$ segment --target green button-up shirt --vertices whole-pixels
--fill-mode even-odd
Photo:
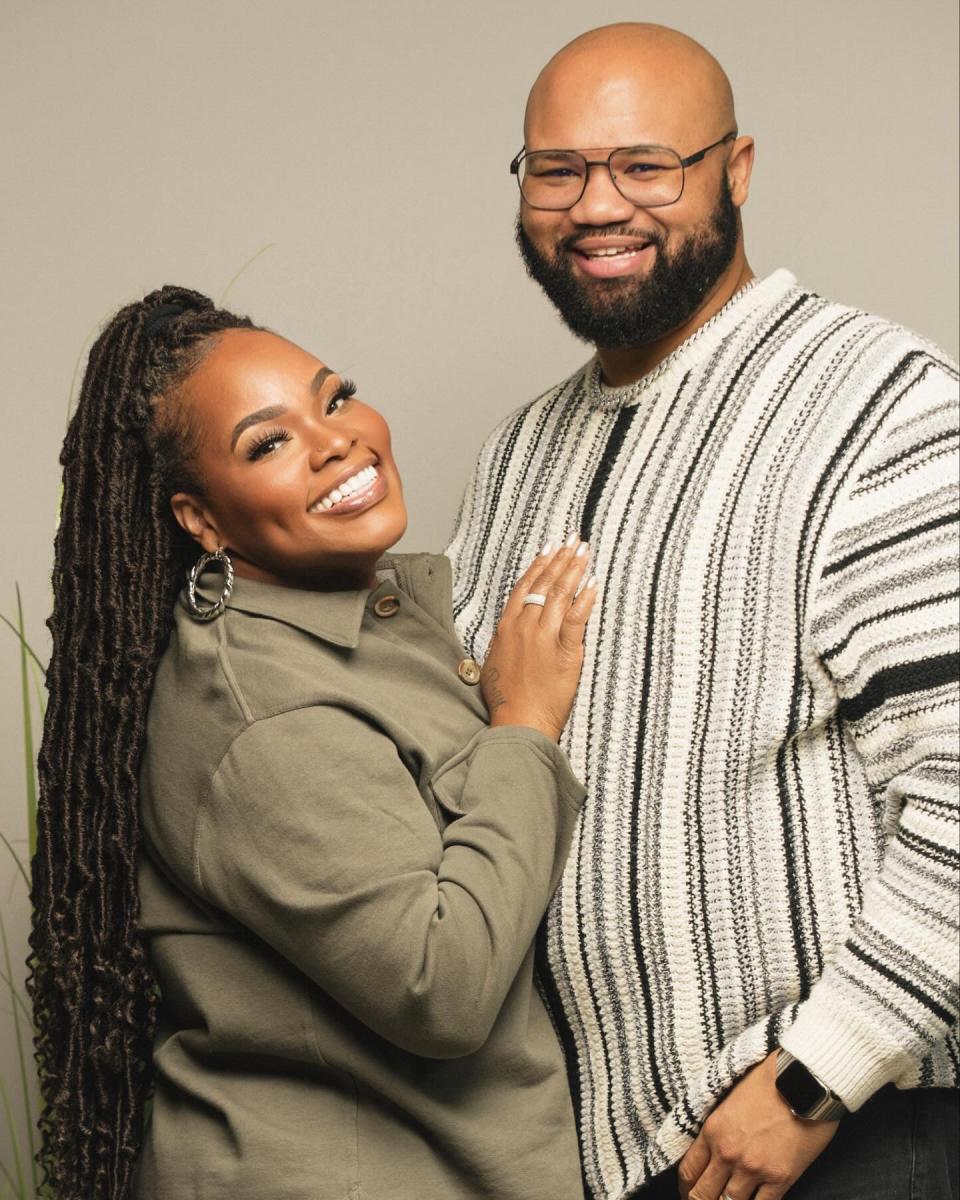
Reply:
[[[160,665],[151,705],[141,789],[145,847],[140,876],[142,920],[164,996],[155,1052],[159,1083],[137,1178],[143,1200],[458,1200],[582,1200],[574,1124],[560,1048],[533,981],[533,938],[560,871],[584,792],[556,744],[530,728],[489,728],[480,692],[457,674],[464,655],[451,625],[449,563],[441,557],[399,555],[381,563],[380,587],[324,595],[239,580],[225,616],[203,625],[179,608],[171,643]],[[400,604],[376,605],[389,594]]]

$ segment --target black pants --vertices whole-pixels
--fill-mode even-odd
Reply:
[[[891,1085],[880,1090],[858,1112],[844,1118],[830,1144],[787,1193],[787,1200],[959,1200],[958,1172],[960,1153],[960,1102],[956,1091],[944,1089],[913,1089],[900,1092]],[[660,1175],[637,1193],[637,1200],[677,1200],[679,1192],[675,1167]]]

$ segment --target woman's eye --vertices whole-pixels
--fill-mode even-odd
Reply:
[[[329,415],[338,411],[348,401],[355,395],[357,388],[356,384],[351,380],[347,378],[342,378],[340,386],[327,403],[326,414]]]
[[[290,440],[290,434],[283,430],[271,430],[261,435],[249,449],[247,453],[248,460],[253,461],[258,460],[271,454],[283,443]]]

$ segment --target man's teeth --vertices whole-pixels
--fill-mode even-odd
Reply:
[[[642,251],[645,247],[641,245],[628,247],[615,247],[591,250],[580,250],[586,257],[593,258],[611,257],[622,255],[632,256]]]
[[[369,466],[347,480],[331,491],[312,506],[314,510],[318,508],[329,509],[344,499],[368,486],[378,475],[375,467]]]

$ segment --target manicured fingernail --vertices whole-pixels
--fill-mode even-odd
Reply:
[[[596,588],[598,580],[596,575],[591,575],[586,582],[585,587],[592,588]]]
[[[540,552],[541,556],[545,556],[551,552],[553,548],[552,542],[548,540],[544,544]]]
[[[571,548],[576,544],[579,539],[577,533],[571,533],[568,537],[565,542],[565,547]]]
[[[581,542],[576,551],[575,557],[584,557],[588,553],[589,545],[587,542]]]

